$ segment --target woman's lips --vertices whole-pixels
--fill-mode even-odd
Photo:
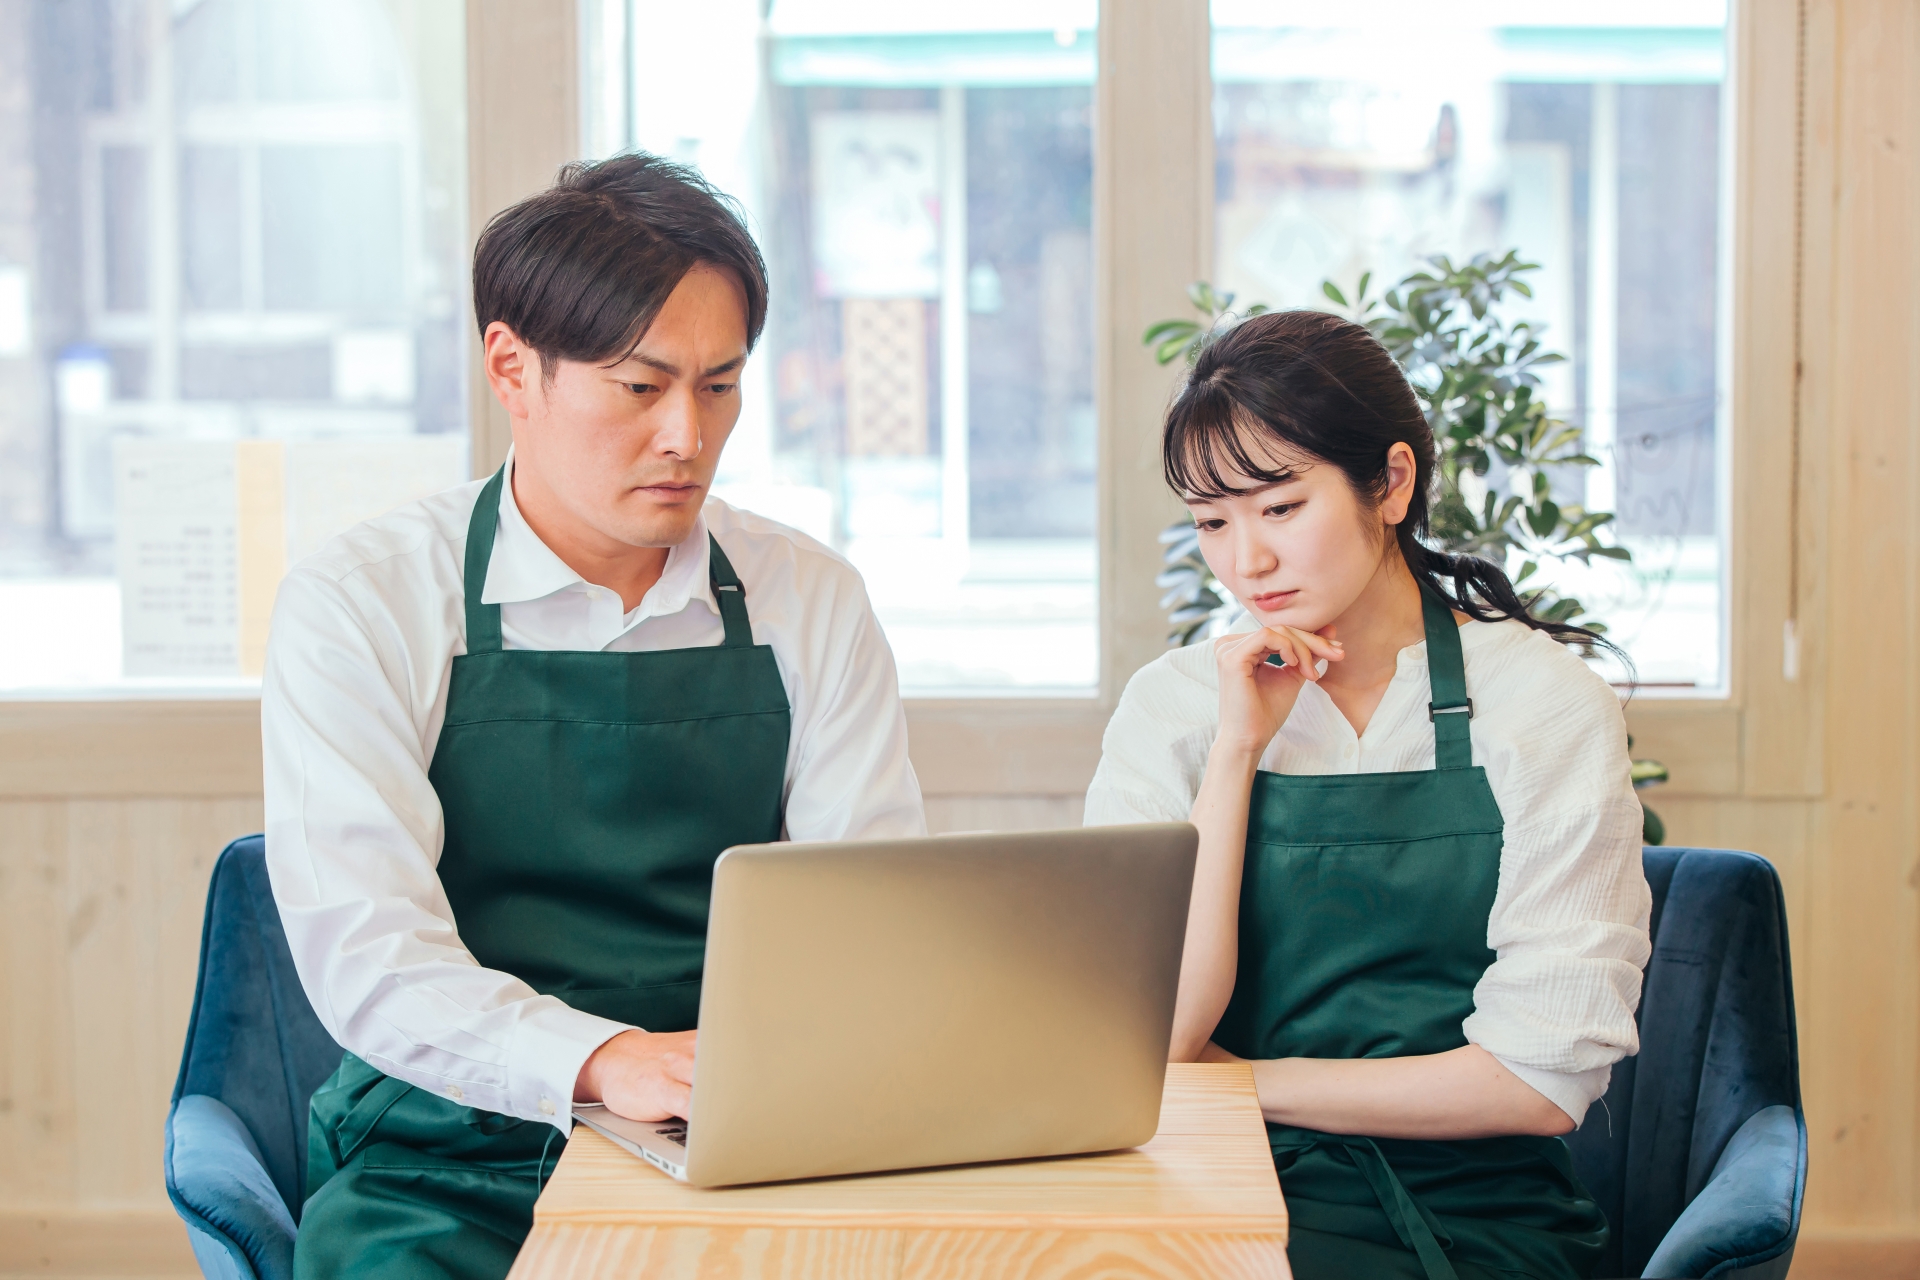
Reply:
[[[1266,593],[1252,597],[1251,602],[1255,607],[1263,611],[1270,612],[1283,608],[1292,602],[1299,593],[1297,589],[1287,591]]]

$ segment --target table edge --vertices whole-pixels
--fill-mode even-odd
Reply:
[[[621,1226],[640,1227],[736,1227],[747,1224],[764,1229],[906,1229],[926,1231],[1037,1230],[1085,1230],[1287,1236],[1291,1218],[1283,1209],[1273,1214],[1190,1214],[1117,1215],[1094,1212],[1023,1214],[978,1211],[868,1210],[817,1210],[757,1211],[749,1217],[734,1211],[669,1210],[637,1216],[629,1211],[589,1209],[543,1214],[533,1227]]]

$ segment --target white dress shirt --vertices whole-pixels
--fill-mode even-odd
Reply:
[[[1648,958],[1650,897],[1641,861],[1641,809],[1631,786],[1623,716],[1614,690],[1565,647],[1518,622],[1468,623],[1461,630],[1474,764],[1483,767],[1505,822],[1497,893],[1487,925],[1487,944],[1497,955],[1478,983],[1463,1032],[1578,1122],[1607,1088],[1612,1064],[1639,1049],[1634,1015]],[[1211,645],[1169,651],[1133,676],[1105,733],[1102,759],[1087,797],[1088,825],[1187,820],[1218,728],[1218,679]],[[1309,683],[1260,764],[1265,770],[1300,775],[1429,770],[1435,762],[1425,641],[1400,651],[1394,675],[1363,736],[1357,734],[1323,689]]]
[[[626,1026],[569,1007],[507,973],[482,968],[463,943],[436,868],[443,842],[443,812],[427,774],[446,711],[451,659],[466,651],[462,568],[469,518],[484,481],[474,481],[356,526],[292,569],[276,601],[262,693],[267,862],[295,963],[318,1018],[339,1043],[381,1071],[471,1106],[570,1128],[573,1086],[587,1056]],[[923,835],[925,811],[911,765],[894,661],[857,572],[837,554],[795,530],[710,498],[688,539],[670,550],[661,578],[630,613],[615,592],[582,581],[536,536],[517,509],[510,484],[503,486],[498,529],[482,600],[499,604],[506,649],[644,651],[720,645],[725,631],[708,581],[709,533],[719,540],[743,585],[756,643],[771,646],[793,713],[785,779],[785,831],[789,838],[815,840]]]

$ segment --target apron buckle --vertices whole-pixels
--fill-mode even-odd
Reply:
[[[1473,705],[1472,700],[1468,699],[1463,706],[1438,707],[1431,703],[1429,705],[1429,721],[1433,723],[1438,715],[1464,713],[1469,719],[1473,718]]]

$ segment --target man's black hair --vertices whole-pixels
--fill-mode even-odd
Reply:
[[[632,352],[688,269],[702,263],[731,273],[745,294],[748,348],[760,337],[767,309],[766,268],[737,204],[692,169],[656,156],[638,152],[564,167],[552,187],[501,212],[490,221],[476,244],[473,271],[474,314],[482,336],[491,322],[502,321],[541,357],[544,377],[550,378],[556,358],[611,365]]]

